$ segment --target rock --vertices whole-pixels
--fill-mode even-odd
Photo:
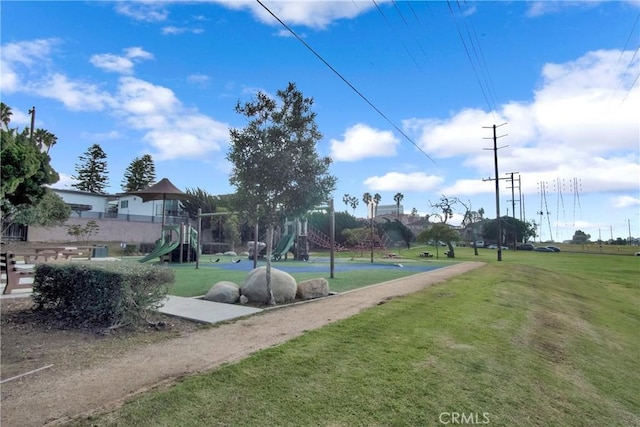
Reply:
[[[247,276],[244,283],[240,289],[242,295],[247,297],[250,302],[263,303],[267,301],[266,280],[266,267],[262,266],[250,271]],[[297,285],[295,280],[292,276],[285,272],[277,269],[271,268],[271,283],[272,293],[276,303],[285,303],[294,301],[297,289]]]
[[[248,298],[244,295],[241,295],[239,299],[240,304],[245,305],[249,302]]]
[[[236,257],[237,255],[237,253],[233,251],[228,251],[223,253],[224,256],[229,256]]]
[[[239,300],[240,296],[240,291],[238,287],[235,283],[227,281],[222,281],[215,284],[207,293],[204,297],[205,300],[216,302],[235,304]]]
[[[324,278],[315,278],[310,280],[301,281],[297,286],[297,297],[300,299],[305,300],[329,296],[329,285],[328,281]]]

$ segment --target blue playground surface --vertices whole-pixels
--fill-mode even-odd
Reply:
[[[411,271],[417,273],[435,270],[443,267],[442,264],[435,265],[427,262],[405,262],[400,261],[378,262],[371,263],[360,260],[354,261],[346,259],[335,259],[334,264],[334,271],[339,272],[343,272],[361,270],[388,270],[401,268],[407,271]],[[311,258],[309,261],[295,261],[291,260],[281,261],[272,261],[271,267],[289,273],[301,273],[328,272],[330,269],[330,260],[328,257]],[[253,260],[246,258],[222,256],[210,256],[206,255],[201,257],[200,262],[200,267],[217,267],[225,270],[238,271],[249,271],[253,269]],[[185,264],[172,264],[172,267],[186,267],[193,268],[193,264],[189,265]],[[265,261],[259,260],[257,264],[258,267],[267,265]],[[214,262],[217,258],[219,262]]]

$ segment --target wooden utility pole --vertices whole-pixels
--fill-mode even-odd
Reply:
[[[30,143],[33,143],[33,139],[35,122],[35,106],[33,106],[32,109],[28,110],[28,112],[31,116],[30,135]]]
[[[497,152],[499,148],[504,148],[507,146],[501,147],[497,147],[497,141],[498,137],[496,132],[497,128],[506,124],[506,123],[499,125],[494,125],[490,127],[482,127],[485,128],[493,129],[493,138],[482,138],[485,139],[493,139],[493,149],[489,149],[494,151],[494,157],[495,179],[487,179],[490,180],[495,180],[495,189],[496,209],[497,231],[498,235],[497,260],[500,261],[502,260],[502,231],[500,213],[499,190],[499,186],[498,157]],[[506,134],[500,136],[500,138],[506,136]]]

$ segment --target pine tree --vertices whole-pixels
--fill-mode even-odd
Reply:
[[[76,164],[75,169],[78,175],[71,177],[79,182],[72,184],[73,187],[79,190],[94,193],[104,194],[108,183],[108,174],[106,158],[106,154],[98,144],[94,144],[79,158],[82,163]]]
[[[153,160],[149,154],[145,154],[140,158],[135,158],[127,168],[124,174],[124,178],[122,182],[122,189],[126,192],[138,191],[148,187],[155,182],[156,177],[155,174],[155,168]]]

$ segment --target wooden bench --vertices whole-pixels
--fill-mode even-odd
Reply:
[[[428,252],[422,252],[421,254],[420,252],[420,257],[433,257],[433,254],[432,254]]]
[[[10,294],[15,289],[25,289],[32,288],[34,282],[22,282],[22,279],[27,278],[34,278],[35,272],[32,266],[28,266],[23,268],[17,267],[14,253],[10,252],[0,253],[0,270],[3,275],[5,275],[5,286],[2,294]]]

